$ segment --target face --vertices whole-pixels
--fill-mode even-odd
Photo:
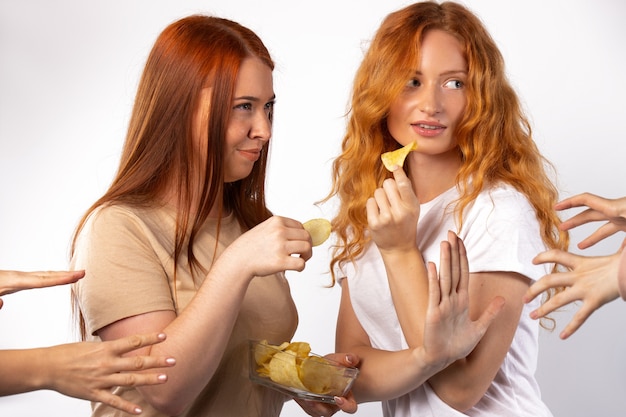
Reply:
[[[446,153],[457,146],[453,133],[464,111],[466,103],[465,84],[467,80],[467,63],[463,55],[461,43],[454,37],[441,30],[431,30],[425,34],[421,47],[421,56],[413,76],[407,83],[403,91],[392,103],[387,121],[389,130],[398,143],[404,146],[417,139],[419,153],[432,154]]]
[[[230,119],[228,123],[224,147],[225,182],[233,182],[247,177],[251,172],[254,164],[259,158],[263,147],[267,145],[272,133],[272,118],[275,96],[273,88],[272,70],[260,60],[256,58],[247,58],[242,62],[236,83]],[[196,133],[207,131],[207,120],[210,104],[211,89],[207,88],[202,91],[199,109],[196,118]]]

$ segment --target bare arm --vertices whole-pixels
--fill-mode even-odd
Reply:
[[[164,334],[149,334],[151,335],[133,336],[109,342],[88,342],[74,343],[42,348],[0,351],[0,367],[2,374],[0,381],[0,395],[10,395],[44,389],[50,389],[72,397],[104,403],[132,414],[140,414],[141,410],[137,405],[129,402],[111,393],[111,388],[117,386],[134,386],[162,384],[168,380],[164,370],[144,373],[139,371],[173,366],[175,362],[173,359],[164,357],[138,356],[130,358],[123,355],[134,350],[162,343],[166,338]]]
[[[412,391],[434,375],[447,367],[457,359],[466,357],[481,339],[503,307],[505,300],[501,297],[496,297],[490,302],[477,320],[471,320],[469,312],[468,295],[469,273],[465,251],[459,239],[460,245],[451,245],[447,242],[441,242],[441,269],[438,275],[434,264],[429,264],[428,273],[429,286],[427,307],[424,325],[424,341],[423,345],[396,352],[391,352],[373,349],[369,342],[369,338],[359,322],[352,308],[347,281],[342,281],[342,295],[336,337],[338,351],[353,351],[361,357],[361,372],[355,386],[355,398],[360,402],[394,398]]]
[[[169,336],[164,343],[137,352],[136,354],[149,354],[153,356],[174,356],[177,360],[177,366],[168,373],[168,383],[160,386],[148,386],[137,388],[146,400],[154,407],[167,414],[177,415],[192,402],[212,377],[221,359],[249,283],[256,276],[263,276],[286,270],[302,270],[311,255],[310,236],[298,221],[277,217],[273,217],[241,236],[222,253],[212,266],[207,276],[188,306],[177,316],[171,311],[157,311],[123,319],[99,330],[98,334],[106,340],[140,332],[163,331]]]
[[[416,242],[417,224],[420,211],[419,202],[412,188],[411,182],[402,169],[395,169],[393,179],[387,179],[381,188],[376,190],[373,197],[369,199],[366,206],[369,229],[383,260],[392,297],[405,338],[410,347],[422,346],[424,320],[428,303],[428,280],[426,267]]]
[[[360,357],[360,373],[353,387],[354,396],[357,402],[364,402],[385,400],[395,398],[418,387],[432,375],[441,369],[435,364],[426,363],[425,359],[420,350],[410,349],[394,352],[379,350],[371,347],[367,334],[361,326],[353,311],[350,299],[348,284],[343,280],[342,284],[342,292],[336,332],[336,350],[353,352]]]

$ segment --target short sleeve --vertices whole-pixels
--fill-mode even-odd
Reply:
[[[121,319],[149,312],[163,310],[174,310],[174,304],[166,272],[155,246],[159,243],[152,238],[150,230],[135,213],[128,209],[116,206],[109,206],[96,211],[90,218],[79,237],[72,261],[74,269],[84,269],[86,273],[83,279],[74,284],[79,306],[86,322],[88,334],[93,334],[103,327]]]
[[[550,265],[534,265],[532,261],[537,254],[547,249],[541,237],[540,227],[534,209],[522,194],[507,186],[493,188],[490,192],[481,194],[469,212],[462,228],[468,232],[462,236],[467,250],[471,272],[507,271],[521,274],[533,280],[537,280],[548,272]]]

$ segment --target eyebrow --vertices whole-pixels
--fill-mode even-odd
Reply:
[[[261,101],[261,99],[257,97],[251,96],[238,96],[240,97],[235,97],[234,100],[244,100],[256,102]],[[267,101],[272,101],[276,100],[276,96],[275,94]]]
[[[449,71],[445,71],[438,75],[448,76],[450,75],[463,74],[467,75],[469,71],[465,70],[447,70]],[[414,72],[415,75],[423,75],[422,71],[416,70]]]

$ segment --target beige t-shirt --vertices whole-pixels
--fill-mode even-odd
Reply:
[[[204,277],[201,273],[196,274],[195,283],[187,266],[186,247],[181,253],[175,282],[172,258],[174,243],[175,212],[168,208],[136,208],[117,205],[102,208],[93,214],[79,237],[72,263],[74,269],[85,269],[87,275],[75,285],[80,310],[86,320],[87,330],[94,340],[100,340],[95,333],[99,329],[121,319],[153,311],[164,310],[182,311],[194,296]],[[280,393],[252,383],[248,376],[247,340],[252,339],[266,339],[273,343],[291,340],[297,326],[297,313],[284,274],[253,278],[244,299],[230,339],[216,373],[193,404],[182,416],[188,417],[205,416],[260,416],[278,416],[286,398]],[[243,232],[233,215],[221,221],[218,246],[215,252],[217,222],[209,219],[197,235],[194,252],[201,265],[208,270],[214,258],[214,252],[218,255]],[[117,388],[114,392],[143,407],[142,417],[165,417],[146,403],[135,388]],[[127,416],[124,412],[93,402],[93,416]]]

